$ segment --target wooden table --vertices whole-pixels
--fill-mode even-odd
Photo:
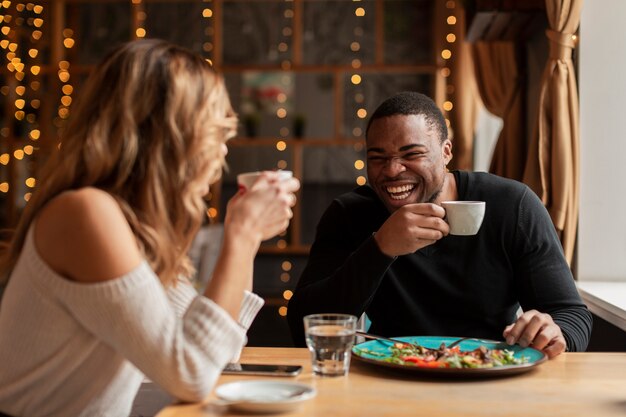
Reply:
[[[281,348],[244,348],[241,363],[274,363],[303,365],[304,370],[299,376],[284,379],[311,385],[317,389],[317,396],[293,412],[280,414],[285,417],[300,416],[334,417],[339,416],[418,416],[441,417],[460,416],[464,417],[483,416],[609,417],[626,415],[626,353],[565,353],[525,374],[494,379],[463,380],[429,379],[412,374],[392,372],[353,360],[349,374],[344,377],[320,377],[312,374],[309,355],[307,349]],[[240,416],[223,406],[217,405],[215,396],[211,394],[203,404],[171,405],[162,410],[156,417],[215,416]],[[217,385],[244,379],[259,379],[263,377],[222,376]]]

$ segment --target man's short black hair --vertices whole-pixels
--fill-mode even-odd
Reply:
[[[417,92],[406,91],[395,94],[381,103],[369,119],[366,130],[366,139],[370,127],[373,121],[380,118],[398,115],[423,115],[429,127],[436,130],[439,136],[441,142],[448,138],[448,129],[443,114],[432,99],[425,95]]]

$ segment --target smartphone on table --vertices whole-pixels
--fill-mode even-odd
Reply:
[[[302,370],[302,366],[296,365],[265,364],[257,364],[229,363],[224,369],[222,373],[225,375],[231,375],[235,374],[240,375],[251,375],[274,376],[297,376]]]

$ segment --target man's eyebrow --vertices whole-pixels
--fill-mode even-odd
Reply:
[[[398,151],[403,152],[416,148],[426,148],[426,145],[422,144],[411,144],[400,147]],[[367,153],[373,152],[376,153],[385,153],[384,149],[372,147],[367,149]]]
[[[400,148],[399,151],[403,152],[406,151],[416,148],[426,148],[426,145],[422,144],[409,144],[411,145],[407,145]]]
[[[384,153],[384,150],[381,148],[376,148],[372,147],[367,149],[367,153],[373,152],[376,153]]]

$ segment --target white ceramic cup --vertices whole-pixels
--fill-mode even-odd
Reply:
[[[477,234],[479,230],[483,220],[486,206],[484,201],[444,201],[441,204],[446,211],[446,220],[449,224],[450,228],[450,234],[465,236]]]
[[[262,173],[260,170],[255,172],[250,172],[244,173],[237,175],[237,182],[240,189],[246,190],[252,187],[255,182]],[[293,174],[292,171],[282,170],[278,170],[279,178],[282,182],[287,179],[292,178]]]

